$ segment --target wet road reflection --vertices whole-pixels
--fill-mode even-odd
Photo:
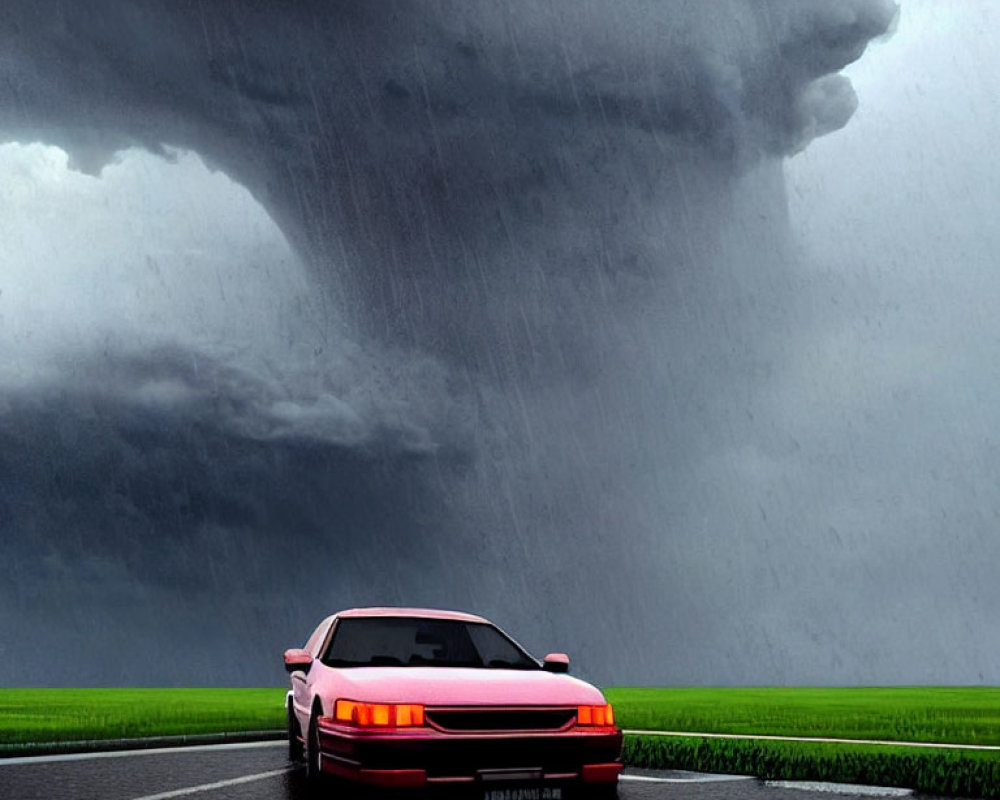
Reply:
[[[0,797],[4,800],[173,800],[178,797],[199,800],[300,800],[374,798],[379,794],[369,789],[348,793],[339,785],[311,786],[307,783],[303,767],[287,762],[285,745],[277,741],[251,745],[67,756],[36,759],[0,759]],[[831,799],[830,791],[818,792],[791,785],[775,786],[751,778],[691,773],[629,770],[619,785],[618,800],[799,800]],[[419,793],[420,800],[483,799],[482,792],[432,792]],[[847,788],[832,797],[851,798],[871,797],[869,792]]]

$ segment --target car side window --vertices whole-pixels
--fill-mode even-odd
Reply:
[[[318,650],[322,645],[326,637],[326,634],[331,624],[332,620],[328,618],[319,624],[307,641],[304,647],[305,650],[315,657],[318,655]]]

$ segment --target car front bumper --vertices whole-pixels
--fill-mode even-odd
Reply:
[[[556,732],[447,733],[427,728],[399,731],[366,731],[334,724],[321,724],[319,730],[321,770],[327,773],[365,784],[395,787],[462,784],[502,785],[529,782],[539,784],[608,784],[616,782],[621,769],[622,734],[618,729],[593,731],[577,728]]]

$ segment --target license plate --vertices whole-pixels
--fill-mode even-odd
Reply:
[[[562,800],[562,787],[525,786],[521,787],[505,787],[489,788],[484,791],[483,800]]]

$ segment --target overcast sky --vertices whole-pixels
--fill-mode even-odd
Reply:
[[[177,339],[193,344],[214,344],[238,352],[288,343],[296,301],[307,293],[300,265],[280,231],[250,194],[222,173],[209,171],[195,154],[181,154],[173,163],[141,150],[125,151],[97,177],[70,169],[65,151],[38,143],[0,145],[0,236],[5,244],[0,255],[3,296],[4,378],[15,382],[36,379],[56,354],[89,349],[99,340],[120,348]],[[268,285],[268,292],[257,291],[259,282]]]
[[[136,370],[119,388],[140,404],[165,408],[194,395],[227,400],[223,427],[255,440],[315,440],[346,447],[385,442],[407,454],[445,453],[430,480],[450,508],[482,505],[513,530],[511,552],[469,549],[467,583],[476,586],[476,565],[526,557],[552,580],[530,586],[555,607],[561,595],[558,549],[536,548],[533,533],[600,554],[600,542],[558,538],[575,527],[639,528],[650,571],[635,584],[675,586],[664,605],[643,610],[671,645],[670,681],[997,682],[1000,632],[993,618],[1000,599],[993,568],[1000,558],[1000,322],[997,318],[1000,160],[993,138],[1000,127],[1000,68],[993,35],[1000,18],[991,0],[904,0],[897,31],[847,70],[861,103],[847,127],[815,141],[784,163],[793,252],[788,266],[714,261],[726,248],[699,217],[716,185],[687,186],[699,164],[666,150],[682,166],[658,175],[668,189],[644,191],[647,162],[620,154],[650,152],[604,118],[592,138],[625,142],[607,159],[623,178],[601,189],[599,211],[580,210],[589,184],[569,178],[582,134],[567,135],[566,173],[529,180],[511,167],[509,213],[535,202],[541,232],[519,218],[501,220],[503,252],[486,270],[520,259],[543,272],[553,251],[575,259],[591,227],[609,229],[601,257],[615,264],[620,307],[537,309],[531,293],[481,309],[486,340],[528,331],[528,341],[482,346],[463,319],[439,330],[420,318],[424,308],[462,306],[449,295],[413,297],[390,280],[382,292],[406,297],[376,328],[419,332],[427,352],[345,329],[322,295],[294,224],[281,228],[244,187],[191,151],[173,151],[170,159],[136,148],[123,151],[97,175],[78,172],[59,148],[30,142],[0,144],[0,407],[14,393],[60,384],[74,358],[177,347],[185,365],[194,353],[243,371],[223,389],[200,382],[199,366]],[[357,238],[394,256],[416,241],[441,250],[426,204],[407,239],[363,226]],[[502,464],[468,482],[466,449],[531,458],[524,477]],[[673,306],[642,282],[649,253],[666,260]],[[555,79],[524,105],[571,117],[556,101],[570,90]],[[454,223],[462,253],[488,239],[473,212]],[[713,60],[697,78],[725,96],[734,79]],[[238,547],[246,530],[273,530],[268,523],[223,520]],[[373,179],[358,184],[374,204],[399,188]],[[495,588],[483,587],[484,604],[503,609],[506,585],[494,576]],[[529,373],[533,361],[565,371],[551,385]],[[603,17],[596,4],[582,20],[584,44]],[[537,452],[517,439],[519,425],[543,438]],[[919,664],[903,646],[918,635],[927,639]],[[329,514],[318,500],[315,521],[303,526],[313,536]],[[405,569],[388,596],[408,601]],[[656,300],[633,305],[629,280]],[[73,380],[106,381],[105,373],[86,369]],[[563,346],[580,323],[580,351]],[[446,74],[437,91],[462,93]],[[399,99],[407,89],[389,81],[385,92]],[[270,103],[263,80],[253,102]],[[434,165],[451,154],[435,142]],[[481,159],[503,177],[507,163]],[[552,270],[553,298],[565,290]],[[541,75],[560,74],[543,57]],[[407,503],[387,494],[384,509]],[[507,367],[507,345],[521,366]],[[580,478],[564,460],[592,473]],[[312,204],[304,217],[330,210]],[[376,469],[380,481],[398,467]]]
[[[847,69],[861,100],[851,124],[787,161],[790,214],[810,288],[801,298],[801,318],[820,322],[789,351],[780,398],[781,417],[791,430],[817,442],[817,451],[850,465],[848,480],[830,479],[832,491],[812,513],[826,516],[840,534],[869,553],[870,580],[889,589],[873,614],[873,624],[898,629],[913,610],[927,625],[919,634],[934,643],[927,654],[942,675],[958,657],[948,652],[954,630],[965,629],[982,650],[974,657],[986,666],[998,653],[1000,635],[991,611],[999,601],[994,574],[1000,553],[1000,349],[1000,318],[995,310],[1000,291],[1000,222],[1000,152],[994,138],[1000,122],[1000,62],[993,33],[1000,22],[995,2],[906,0],[895,37],[871,46],[864,59]],[[919,577],[917,589],[898,585],[898,569]],[[825,473],[817,466],[813,482]]]
[[[806,254],[801,269],[815,272],[816,283],[805,312],[827,321],[817,339],[803,343],[791,357],[789,380],[805,389],[808,412],[791,402],[786,410],[791,424],[820,409],[839,436],[862,452],[881,447],[885,474],[875,477],[887,494],[925,515],[943,517],[939,535],[965,537],[970,515],[982,518],[985,551],[995,554],[994,522],[1000,502],[997,492],[997,431],[1000,385],[997,355],[1000,326],[994,305],[1000,286],[996,270],[1000,241],[996,210],[1000,197],[1000,154],[993,140],[1000,118],[1000,71],[992,33],[998,21],[996,5],[988,2],[907,0],[895,37],[872,46],[864,59],[847,70],[862,101],[850,125],[786,162],[791,219],[797,239]]]

